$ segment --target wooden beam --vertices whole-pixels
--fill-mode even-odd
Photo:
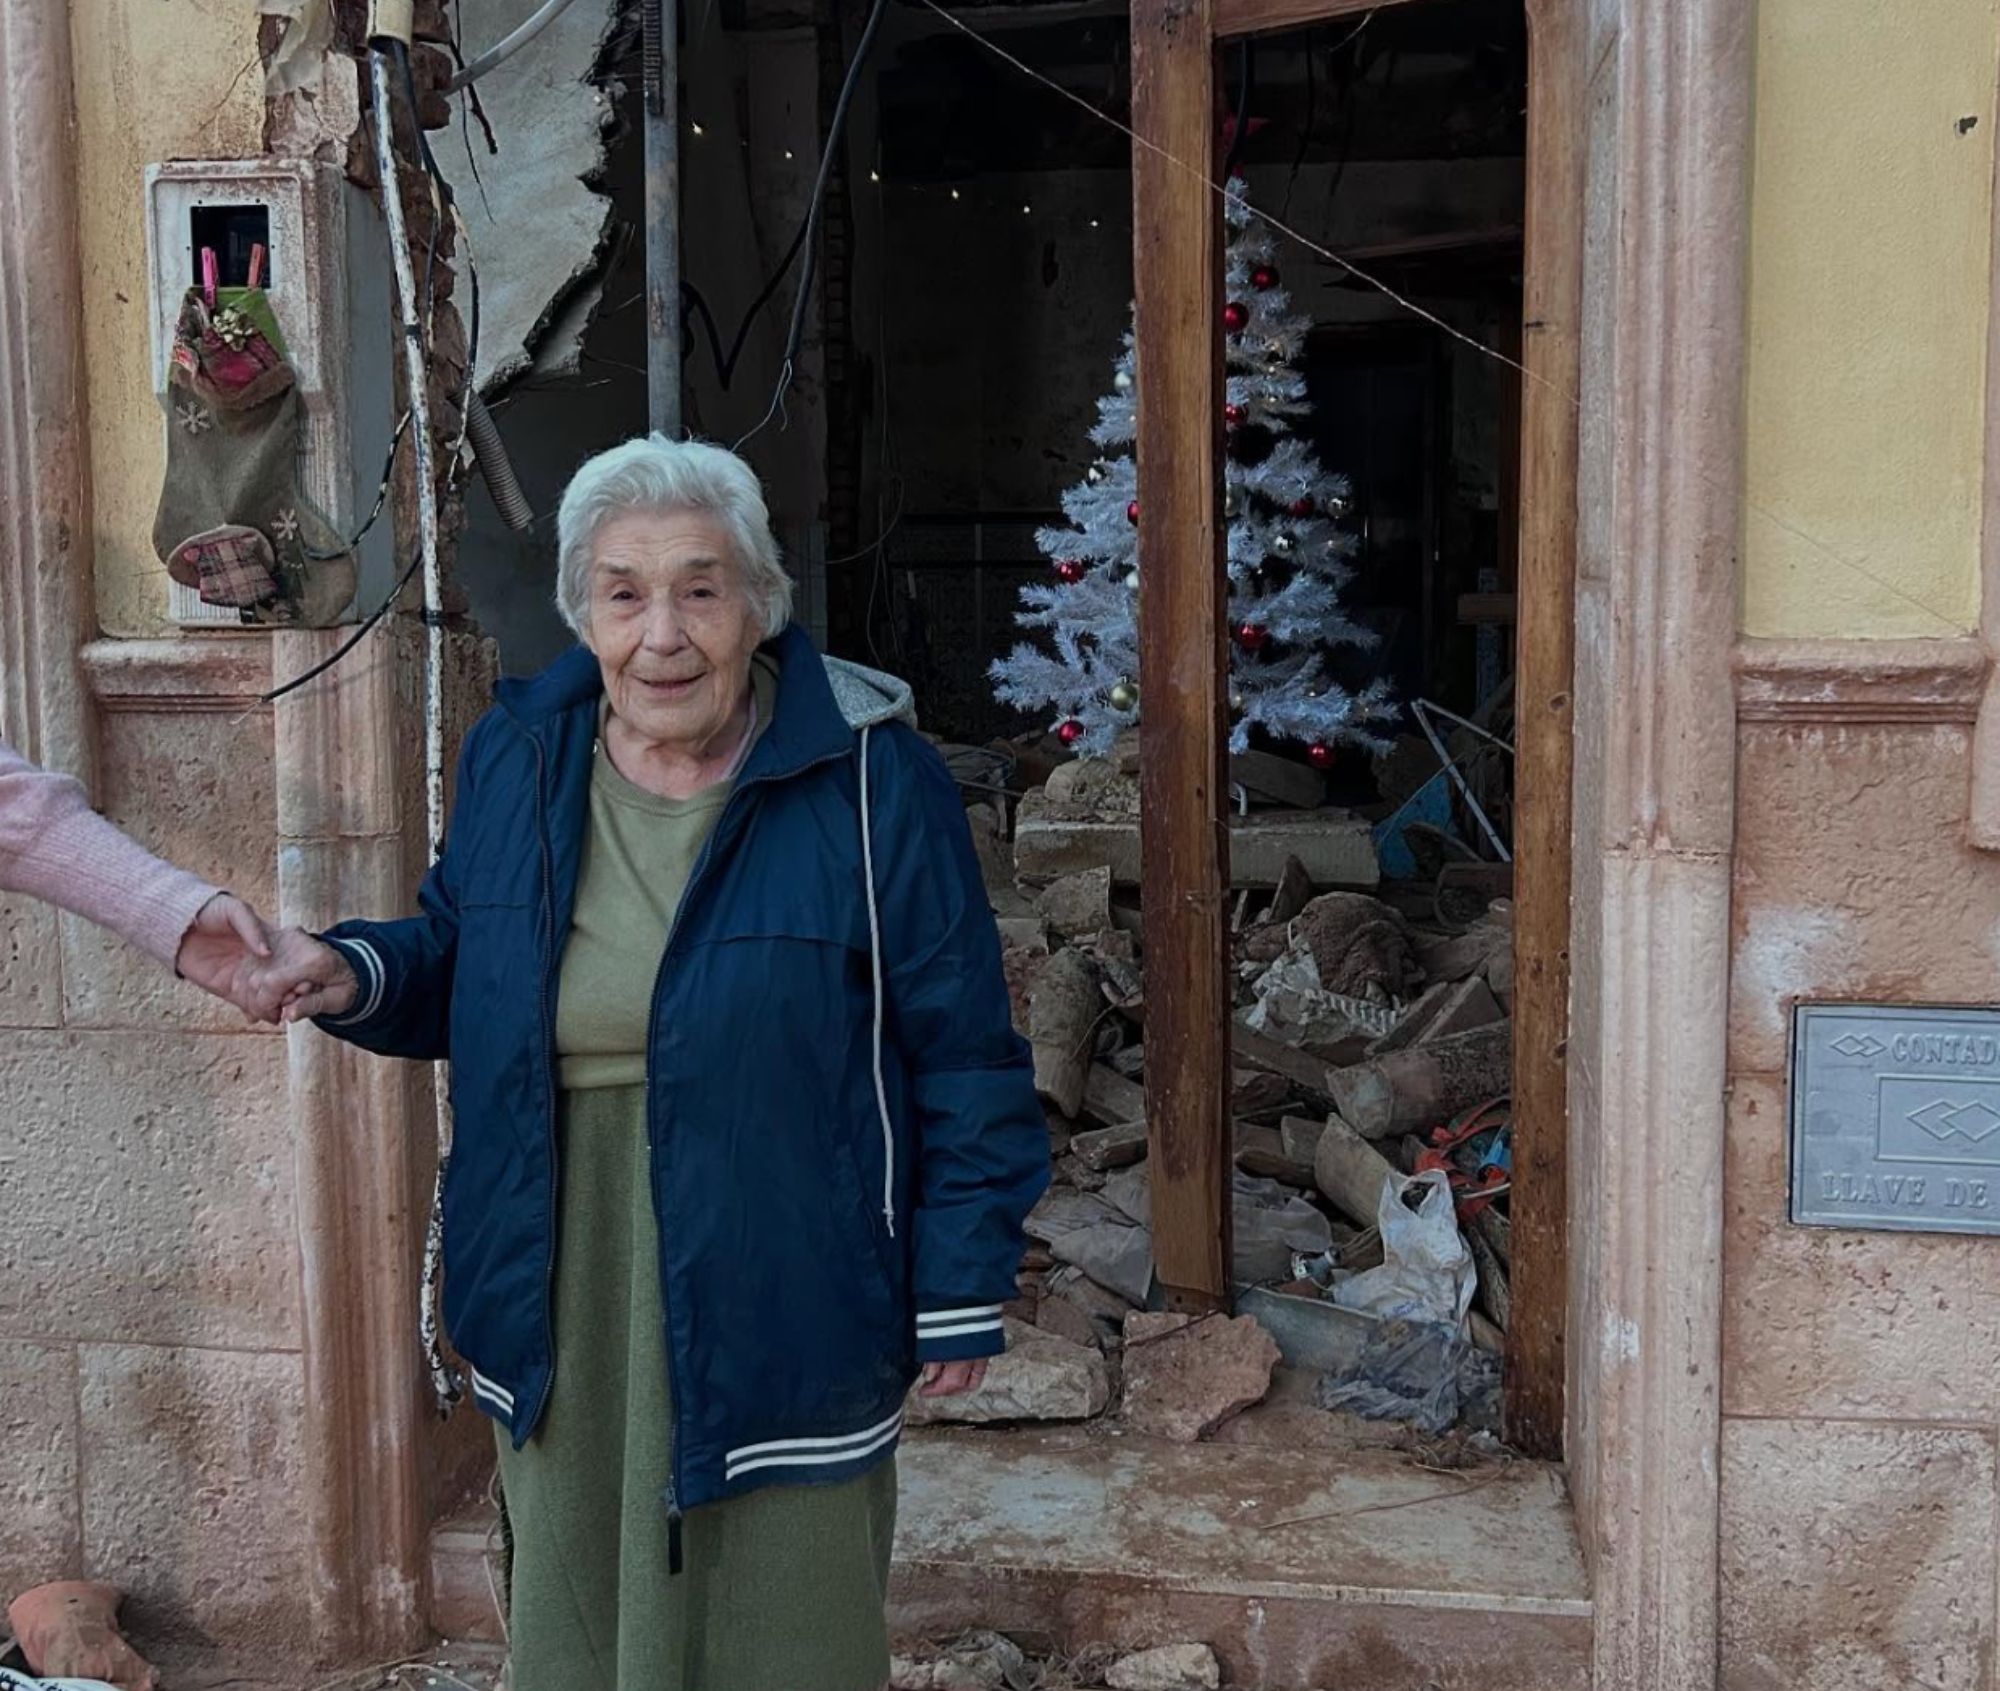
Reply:
[[[1459,595],[1457,603],[1457,620],[1460,625],[1505,625],[1516,623],[1518,611],[1516,593],[1512,591],[1469,593]],[[1503,504],[1503,516],[1513,514],[1519,509],[1516,503]]]
[[[1517,730],[1514,1176],[1511,1202],[1513,1306],[1505,1353],[1506,1430],[1510,1442],[1534,1456],[1560,1456],[1565,1422],[1565,1318],[1568,1305],[1567,1058],[1571,897],[1572,763],[1578,436],[1579,327],[1582,301],[1583,125],[1578,29],[1571,4],[1537,3],[1528,6],[1531,33],[1523,361],[1530,375],[1522,384]]]
[[[1226,595],[1219,500],[1223,396],[1220,207],[1210,186],[1217,134],[1211,0],[1135,0],[1131,15],[1133,109],[1136,132],[1146,141],[1133,154],[1138,414],[1143,919],[1149,993],[1146,1067],[1155,1265],[1170,1308],[1226,1308],[1230,1299],[1232,1156],[1230,1031],[1232,1000],[1228,947]]]
[[[1301,28],[1318,23],[1380,10],[1391,5],[1416,3],[1416,0],[1214,0],[1213,27],[1217,40]]]

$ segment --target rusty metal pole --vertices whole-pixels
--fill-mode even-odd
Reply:
[[[674,437],[682,430],[681,383],[678,102],[677,14],[675,0],[642,0],[647,354],[649,429]]]

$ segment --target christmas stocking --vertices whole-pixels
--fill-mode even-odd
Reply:
[[[205,603],[236,608],[246,622],[322,626],[335,620],[353,597],[356,565],[343,540],[301,494],[298,484],[299,402],[296,381],[266,296],[260,288],[218,289],[213,310],[200,289],[189,290],[177,325],[169,378],[169,462],[154,526],[154,547],[174,580],[198,592]]]

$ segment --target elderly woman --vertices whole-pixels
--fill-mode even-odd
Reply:
[[[328,1031],[378,1053],[450,1061],[457,1136],[444,1190],[444,1317],[480,1407],[498,1423],[503,1484],[515,1541],[511,1628],[516,1691],[873,1691],[889,1672],[883,1605],[895,1508],[894,1451],[914,1377],[933,1395],[969,1389],[1002,1344],[1001,1304],[1014,1295],[1024,1216],[1046,1183],[1047,1141],[959,796],[941,760],[914,731],[903,684],[823,657],[788,620],[790,595],[754,473],[727,451],[653,437],[609,450],[579,470],[559,509],[559,607],[584,646],[500,697],[466,740],[448,843],[410,918],[286,936],[271,964],[271,989]]]

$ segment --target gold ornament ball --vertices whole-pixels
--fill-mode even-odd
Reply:
[[[1232,713],[1238,715],[1242,714],[1246,707],[1247,701],[1244,694],[1240,691],[1232,691],[1229,700],[1229,705]]]
[[[1092,464],[1087,470],[1085,476],[1086,482],[1092,486],[1102,485],[1107,478],[1107,472],[1105,467],[1101,462]]]
[[[1120,682],[1112,687],[1109,694],[1109,701],[1114,708],[1122,712],[1129,712],[1136,709],[1139,697],[1137,688],[1130,683]]]
[[[1140,574],[1135,568],[1126,575],[1124,583],[1126,587],[1136,591],[1140,584]]]
[[[1352,498],[1346,495],[1335,495],[1326,500],[1326,509],[1333,518],[1340,519],[1349,516],[1354,508]]]
[[[1289,532],[1279,532],[1273,536],[1270,543],[1272,552],[1281,557],[1290,557],[1294,552],[1296,543],[1294,537]]]
[[[1225,488],[1223,496],[1222,506],[1225,516],[1235,517],[1239,512],[1240,502],[1237,490],[1231,486]]]
[[[1114,375],[1114,388],[1121,393],[1129,393],[1133,387],[1133,378],[1130,372],[1121,369]]]

